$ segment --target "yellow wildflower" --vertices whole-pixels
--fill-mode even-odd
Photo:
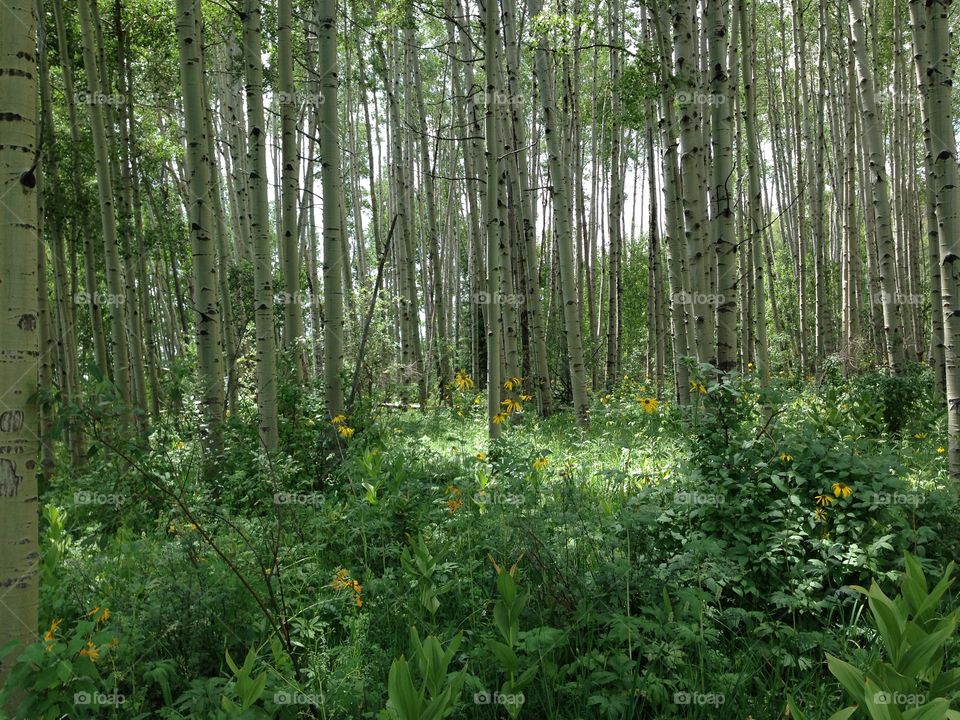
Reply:
[[[511,377],[506,380],[503,384],[504,389],[508,391],[512,391],[516,388],[519,388],[521,385],[521,379],[517,377]]]
[[[339,591],[346,588],[351,587],[349,572],[344,568],[340,568],[336,573],[331,583],[332,588]]]
[[[947,450],[943,447],[941,446],[937,448],[936,452],[939,454],[944,454],[946,451]]]
[[[99,657],[99,651],[95,644],[91,641],[88,641],[86,647],[80,650],[78,654],[82,656],[88,657],[90,660],[95,662]]]
[[[526,394],[521,394],[519,397],[520,400],[524,402],[528,402],[532,400],[533,396]]]
[[[914,435],[914,439],[919,440],[923,440],[927,437],[926,433],[917,433]]]
[[[834,502],[834,498],[826,494],[820,494],[815,497],[815,501],[817,505],[824,507],[828,506]]]
[[[542,456],[533,461],[532,466],[535,471],[540,471],[546,468],[549,464],[549,458],[545,456]]]
[[[340,425],[337,429],[340,436],[344,438],[348,438],[352,437],[355,431],[354,428],[349,427],[345,425]]]
[[[451,498],[447,500],[447,505],[449,513],[454,513],[462,506],[464,501],[458,498]]]
[[[474,387],[474,382],[470,376],[463,371],[457,371],[454,381],[454,384],[457,389],[463,391],[471,389]]]
[[[445,490],[446,495],[461,495],[462,493],[461,489],[453,485],[448,485]]]
[[[521,412],[523,408],[522,404],[510,398],[507,398],[501,402],[501,405],[505,407],[505,411],[509,413]]]
[[[690,389],[697,392],[702,395],[707,394],[707,390],[705,386],[702,382],[694,381],[690,381]]]
[[[50,628],[46,632],[44,636],[44,640],[48,642],[52,642],[54,640],[54,636],[58,628],[62,622],[62,619],[54,619],[51,624]]]
[[[486,461],[488,457],[486,453],[484,452],[480,452],[475,455],[475,459],[481,462],[485,462]]]
[[[331,419],[332,424],[336,425],[340,425],[346,423],[346,416],[342,414],[338,414]]]
[[[834,495],[837,497],[849,498],[852,494],[852,489],[844,483],[840,482],[835,482],[832,487]]]
[[[507,420],[509,413],[505,412],[499,412],[492,417],[492,422],[496,425],[501,424]]]
[[[794,459],[792,455],[788,453],[784,452],[779,455],[779,459],[783,462],[787,463],[792,461]]]
[[[814,513],[815,519],[818,521],[826,521],[828,517],[828,511],[823,508],[817,508]]]
[[[638,401],[645,413],[651,413],[656,412],[659,406],[659,402],[656,398],[648,397],[643,398],[639,398]]]

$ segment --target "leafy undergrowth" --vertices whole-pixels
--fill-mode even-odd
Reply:
[[[227,431],[224,456],[204,475],[184,428],[152,427],[148,448],[119,447],[104,433],[103,448],[77,477],[56,479],[42,496],[44,543],[41,620],[47,632],[19,663],[22,717],[225,718],[631,718],[782,717],[790,695],[808,718],[825,718],[846,704],[842,687],[828,672],[825,652],[865,668],[879,657],[879,641],[853,585],[893,587],[902,575],[905,550],[935,576],[960,550],[959,504],[945,477],[944,434],[925,374],[894,381],[878,373],[847,380],[827,374],[814,384],[778,379],[762,393],[754,377],[733,375],[720,382],[704,370],[694,382],[690,407],[656,400],[650,388],[629,377],[593,404],[590,429],[578,429],[564,412],[540,422],[530,411],[512,413],[495,445],[487,445],[484,406],[467,386],[457,391],[454,406],[425,413],[381,408],[328,422],[310,392],[295,399],[283,431],[285,453],[268,462],[257,453],[251,408],[240,408]]]

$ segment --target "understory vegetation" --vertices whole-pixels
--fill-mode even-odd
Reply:
[[[255,407],[243,405],[226,423],[224,450],[214,478],[204,478],[192,428],[171,421],[153,426],[147,445],[123,443],[117,430],[119,408],[107,392],[74,411],[96,434],[84,472],[76,477],[55,477],[42,491],[41,625],[50,629],[19,661],[7,686],[34,689],[16,717],[226,718],[525,717],[529,718],[782,717],[792,696],[797,717],[826,718],[849,703],[843,685],[828,671],[827,654],[864,670],[883,657],[883,644],[864,597],[850,587],[876,584],[894,597],[908,552],[934,582],[960,550],[959,502],[948,485],[942,413],[926,368],[896,379],[878,371],[847,379],[828,370],[816,383],[777,378],[762,392],[752,373],[718,376],[694,370],[693,401],[687,408],[654,399],[648,382],[629,376],[593,403],[591,429],[573,429],[569,417],[514,413],[493,447],[487,445],[485,407],[462,373],[453,406],[423,412],[370,405],[355,416],[324,420],[315,392],[284,388],[283,458],[267,462],[256,451]],[[932,701],[926,664],[900,699],[905,710]],[[945,635],[924,661],[949,668],[959,648]],[[948,588],[929,611],[946,618],[956,594]],[[939,696],[952,697],[956,683],[944,683]]]

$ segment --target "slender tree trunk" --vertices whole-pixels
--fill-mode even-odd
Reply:
[[[0,197],[0,255],[4,263],[4,280],[0,285],[0,335],[3,349],[0,353],[0,385],[5,395],[0,417],[0,585],[4,595],[0,607],[0,648],[14,641],[18,646],[0,661],[0,687],[23,647],[36,639],[38,620],[38,566],[39,562],[37,490],[38,418],[38,283],[45,280],[38,277],[37,185],[38,131],[37,105],[38,89],[36,61],[37,37],[33,0],[8,0],[0,5]],[[20,698],[15,696],[7,710],[12,714]]]
[[[733,210],[736,187],[733,169],[733,97],[729,91],[728,40],[730,29],[727,24],[729,0],[707,0],[706,4],[709,29],[709,49],[712,72],[710,79],[713,165],[712,184],[714,239],[716,246],[717,286],[717,341],[716,360],[718,368],[726,373],[738,365],[737,340],[737,288],[738,284],[737,247]]]
[[[550,182],[553,201],[553,222],[559,257],[560,281],[563,306],[563,316],[574,409],[581,426],[589,423],[589,399],[587,391],[582,339],[582,320],[575,281],[573,237],[572,231],[570,194],[561,151],[553,80],[545,37],[541,37],[535,52],[535,71],[545,136],[547,145]],[[531,19],[539,15],[541,6],[540,0],[531,0],[528,6]]]
[[[83,41],[83,52],[91,126],[93,138],[100,206],[101,225],[104,241],[107,283],[111,305],[111,343],[113,347],[114,380],[122,400],[127,407],[131,406],[134,399],[132,393],[124,305],[126,297],[118,241],[111,170],[108,154],[108,146],[100,100],[105,97],[106,87],[102,92],[97,66],[94,28],[90,10],[91,0],[78,0],[79,15]]]
[[[960,175],[957,164],[957,154],[952,105],[953,69],[950,56],[949,12],[951,0],[931,0],[928,5],[927,33],[929,66],[926,73],[930,83],[930,137],[933,160],[932,176],[938,222],[941,303],[943,316],[946,392],[948,420],[948,447],[950,475],[960,479],[960,266],[960,196]]]
[[[738,12],[743,51],[742,56],[742,69],[744,92],[743,119],[746,138],[746,162],[748,174],[748,217],[747,224],[752,257],[750,265],[754,274],[754,301],[753,314],[755,323],[754,328],[756,335],[756,362],[763,387],[769,383],[770,372],[766,320],[766,307],[764,277],[762,207],[761,182],[761,171],[758,140],[756,129],[755,44],[755,15],[747,16],[746,0],[738,0]]]
[[[283,271],[285,294],[283,339],[286,352],[292,361],[296,379],[302,383],[306,377],[306,362],[302,344],[304,334],[300,285],[300,269],[299,240],[297,212],[299,175],[298,138],[296,117],[299,101],[295,90],[293,76],[292,25],[293,19],[292,0],[278,0],[278,42],[277,53],[279,69],[279,90],[278,94],[281,116],[281,215],[283,254]]]
[[[904,367],[903,341],[895,274],[895,263],[889,188],[883,142],[875,93],[872,65],[868,60],[861,0],[849,0],[849,19],[859,78],[860,95],[863,106],[864,143],[869,161],[869,176],[876,220],[879,274],[883,316],[885,345],[888,365],[892,373],[900,374]]]
[[[484,64],[486,75],[486,102],[485,127],[486,149],[486,190],[484,216],[486,227],[487,271],[487,393],[488,435],[491,441],[499,436],[501,422],[502,341],[500,317],[501,306],[496,300],[500,290],[500,279],[501,265],[499,249],[502,231],[499,204],[500,162],[498,158],[499,149],[497,108],[495,100],[499,91],[499,69],[498,65],[499,27],[496,0],[480,0],[484,13]]]
[[[219,288],[213,225],[215,221],[210,205],[209,150],[204,102],[205,88],[202,59],[203,33],[199,0],[177,0],[177,28],[185,122],[187,171],[189,175],[190,199],[188,210],[193,259],[194,305],[198,317],[195,322],[200,381],[200,404],[203,421],[201,434],[207,455],[206,460],[208,471],[213,468],[222,445],[221,429],[224,407],[224,399]]]
[[[317,10],[318,32],[318,72],[323,101],[321,109],[319,129],[323,199],[323,227],[324,249],[323,269],[324,289],[324,382],[327,413],[331,418],[344,413],[344,400],[342,383],[344,322],[343,315],[343,289],[341,271],[345,239],[341,223],[340,204],[342,196],[338,106],[339,75],[338,70],[336,20],[337,0],[318,0]]]
[[[248,138],[247,142],[249,185],[251,200],[251,234],[253,239],[255,284],[254,293],[257,358],[257,397],[259,416],[259,432],[262,445],[268,452],[276,449],[278,444],[275,339],[273,312],[272,246],[270,239],[267,182],[264,112],[263,103],[263,72],[261,52],[261,0],[245,0],[243,19],[243,37],[246,84]]]

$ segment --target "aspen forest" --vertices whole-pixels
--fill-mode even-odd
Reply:
[[[960,10],[951,0],[0,0],[0,720],[295,720],[704,720],[960,720],[960,589],[954,583],[960,550],[960,100],[953,94]]]

